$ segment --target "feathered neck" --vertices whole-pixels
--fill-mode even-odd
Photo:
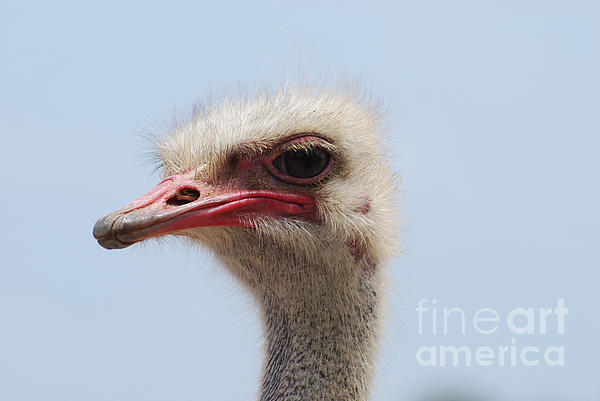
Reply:
[[[379,291],[376,278],[371,275],[360,281],[350,282],[346,288],[322,288],[320,295],[313,292],[294,303],[284,302],[273,294],[264,294],[262,299],[266,340],[266,359],[264,367],[260,401],[316,400],[361,401],[367,400],[373,375],[380,309]]]
[[[262,241],[250,248],[254,251],[244,257],[221,254],[223,260],[247,286],[255,297],[261,310],[265,340],[265,355],[260,401],[323,400],[350,401],[367,401],[374,372],[381,313],[382,273],[376,259],[368,251],[355,253],[355,244],[341,244],[334,242],[324,242],[318,250],[312,253],[289,253],[276,242]]]

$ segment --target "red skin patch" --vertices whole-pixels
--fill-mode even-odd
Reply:
[[[363,204],[354,210],[354,211],[365,215],[369,213],[371,209],[371,203],[370,198],[366,197]]]
[[[357,238],[353,237],[345,242],[348,247],[350,252],[353,257],[356,263],[364,259],[364,266],[367,273],[373,273],[377,268],[377,264],[373,257],[369,254],[365,243]]]
[[[350,253],[354,258],[357,262],[361,259],[362,259],[365,254],[367,250],[366,248],[366,244],[362,241],[355,237],[351,237],[353,238],[347,240],[346,243],[349,249]]]
[[[237,168],[240,171],[246,173],[253,170],[256,166],[257,163],[252,160],[243,159],[238,163]]]
[[[356,262],[357,262],[364,258],[366,270],[371,273],[375,271],[377,267],[377,264],[370,254],[367,254],[367,248],[365,243],[357,238],[354,237],[346,241],[346,245],[348,246],[350,253],[353,257]],[[354,211],[365,215],[369,213],[371,209],[371,201],[369,197],[365,197],[363,204],[354,210]]]

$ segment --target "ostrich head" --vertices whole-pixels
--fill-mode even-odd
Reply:
[[[261,400],[316,399],[361,400],[366,398],[371,377],[380,311],[382,270],[394,247],[393,177],[382,155],[380,140],[381,129],[377,111],[352,91],[290,87],[280,91],[234,101],[226,100],[218,105],[196,109],[187,120],[176,125],[170,134],[157,141],[164,179],[157,187],[125,207],[98,220],[93,234],[106,249],[122,248],[145,239],[167,235],[185,236],[210,248],[257,299],[262,312],[267,354]]]

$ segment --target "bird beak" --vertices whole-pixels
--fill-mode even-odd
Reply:
[[[288,217],[298,217],[310,220],[315,219],[315,204],[313,198],[308,195],[266,191],[253,191],[237,188],[222,188],[195,180],[193,172],[168,177],[147,193],[124,207],[99,219],[93,229],[93,235],[105,249],[117,249],[124,248],[145,239],[199,227],[218,226],[252,227],[252,218],[257,216],[283,218]]]

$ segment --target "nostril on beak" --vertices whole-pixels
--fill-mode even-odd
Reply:
[[[200,197],[200,193],[198,190],[191,188],[183,188],[178,190],[176,194],[167,200],[166,203],[171,206],[181,206],[187,204],[196,200]]]

